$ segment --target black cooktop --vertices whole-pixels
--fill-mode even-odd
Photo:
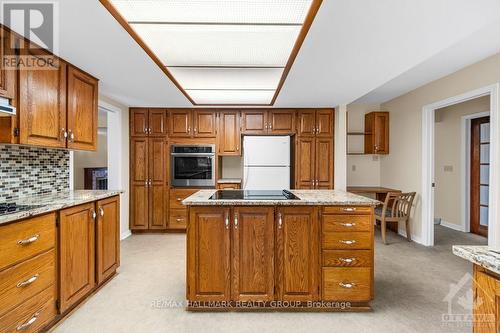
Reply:
[[[299,198],[295,195],[289,191],[285,190],[218,190],[208,199],[213,200],[299,200]]]
[[[0,203],[0,215],[4,215],[28,210],[39,207],[38,205],[21,205],[14,203]]]

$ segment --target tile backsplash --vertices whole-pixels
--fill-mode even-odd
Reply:
[[[69,151],[34,147],[11,145],[0,145],[0,202],[14,200],[19,197],[47,193],[54,193],[69,189]]]

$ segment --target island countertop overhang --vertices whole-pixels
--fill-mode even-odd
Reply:
[[[182,201],[182,205],[193,206],[278,206],[376,206],[382,203],[380,201],[372,199],[340,190],[289,190],[301,200],[249,200],[245,199],[231,200],[216,200],[208,199],[218,190],[211,189],[209,190],[201,190],[188,197]]]

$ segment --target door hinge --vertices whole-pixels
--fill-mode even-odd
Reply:
[[[20,132],[19,129],[20,128],[14,128],[13,133],[14,137],[18,137]]]
[[[56,300],[55,303],[56,309],[59,310],[60,310],[60,300]]]
[[[56,227],[59,227],[60,225],[60,217],[58,214],[56,217]]]

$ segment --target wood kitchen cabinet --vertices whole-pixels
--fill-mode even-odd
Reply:
[[[169,136],[179,138],[197,137],[201,138],[206,137],[216,137],[216,111],[209,109],[201,109],[197,110],[187,109],[169,109],[170,127],[169,125],[170,131]]]
[[[382,112],[378,111],[376,112],[372,112],[365,114],[365,137],[364,135],[365,143],[364,147],[365,151],[365,154],[389,154],[389,112]]]
[[[0,96],[11,100],[15,98],[16,90],[16,81],[17,79],[15,70],[6,70],[4,60],[0,64]],[[7,59],[10,57],[15,56],[14,41],[14,36],[10,34],[8,30],[3,27],[0,27],[0,59]]]
[[[96,270],[97,284],[101,284],[115,273],[120,264],[120,210],[119,197],[115,196],[116,197],[107,198],[96,202],[97,210],[96,239]]]
[[[500,331],[500,276],[477,265],[474,265],[474,278],[472,282],[474,305],[473,310],[473,314],[477,319],[473,324],[473,332],[478,333],[496,333]]]
[[[130,108],[130,136],[135,137],[166,137],[168,132],[167,118],[168,116],[167,110],[162,108]]]
[[[240,111],[224,111],[218,113],[218,156],[241,156],[241,142],[240,119]]]
[[[298,126],[297,135],[301,136],[322,137],[333,137],[334,117],[334,109],[301,109],[298,113]]]
[[[85,297],[90,292],[95,288],[95,222],[96,214],[94,202],[66,209],[60,211],[60,221],[59,240],[60,244],[59,259],[60,266],[59,273],[60,286],[59,284],[60,308],[61,313],[65,311]]]
[[[269,110],[248,110],[242,111],[242,115],[241,126],[243,134],[291,134],[295,133],[295,122],[296,114],[295,110],[279,109],[273,109]]]
[[[151,230],[156,229],[163,230],[167,228],[168,214],[169,191],[168,186],[168,144],[165,138],[158,137],[154,138],[137,137],[131,138],[130,147],[130,171],[131,196],[130,213],[130,228],[133,230]]]
[[[278,299],[286,301],[313,301],[319,299],[319,279],[318,274],[320,265],[319,260],[319,239],[320,235],[317,218],[318,214],[317,208],[304,206],[305,207],[281,207],[277,208],[277,218],[278,220],[276,232],[276,253],[277,295]]]

